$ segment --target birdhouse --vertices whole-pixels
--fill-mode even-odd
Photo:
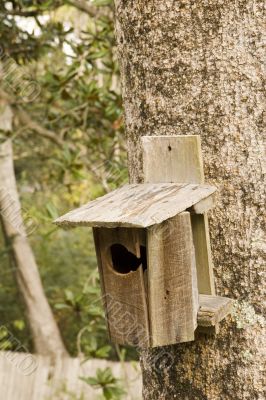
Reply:
[[[214,327],[228,313],[231,300],[224,298],[219,298],[210,293],[200,293],[198,281],[207,281],[200,276],[204,271],[196,266],[199,260],[195,236],[200,228],[192,222],[195,215],[203,215],[214,203],[214,195],[216,187],[202,183],[178,182],[148,182],[141,184],[128,184],[56,219],[55,224],[65,227],[85,226],[93,228],[94,238],[102,289],[103,300],[110,339],[115,343],[132,345],[142,347],[154,347],[195,340],[195,331],[199,323],[204,327]]]

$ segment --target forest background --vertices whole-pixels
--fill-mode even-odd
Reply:
[[[126,157],[120,89],[113,24],[113,4],[111,0],[78,1],[40,1],[17,0],[0,2],[0,112],[0,139],[1,143],[12,137],[16,178],[22,206],[23,216],[31,246],[34,252],[46,295],[51,306],[68,352],[73,356],[82,355],[86,358],[129,359],[137,359],[136,351],[111,345],[108,341],[100,298],[99,281],[91,231],[83,228],[70,231],[58,230],[51,222],[59,215],[113,189],[127,180]],[[15,264],[10,261],[10,249],[0,232],[0,307],[1,339],[11,332],[28,351],[33,351],[32,335],[26,318],[24,305],[14,277]],[[15,350],[11,342],[10,349]]]

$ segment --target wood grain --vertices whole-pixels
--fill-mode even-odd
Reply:
[[[189,211],[193,214],[201,214],[205,213],[215,206],[215,195],[212,195],[200,201],[196,204],[191,207],[188,211]]]
[[[165,220],[172,217],[212,195],[216,190],[215,186],[184,183],[180,184],[174,183],[164,183],[154,184],[150,183],[148,184],[138,184],[126,185],[79,208],[66,214],[55,221],[56,224],[63,227],[71,227],[79,225],[98,227],[146,227],[163,222]]]
[[[79,378],[84,377],[95,376],[97,369],[111,368],[113,374],[117,379],[121,379],[121,383],[127,390],[127,394],[122,400],[141,400],[141,394],[142,384],[140,367],[137,363],[133,365],[129,362],[115,362],[107,360],[95,359],[90,359],[86,361],[82,358],[59,357],[55,360],[45,356],[20,352],[10,352],[0,351],[0,376],[1,394],[0,398],[6,400],[66,400],[75,399],[94,400],[99,399],[99,392]]]
[[[178,136],[146,136],[142,137],[144,182],[154,182],[152,183],[167,182],[191,183],[204,184],[203,162],[201,148],[200,136],[196,135]],[[191,215],[194,245],[195,247],[197,271],[199,293],[214,295],[215,293],[211,252],[207,214],[203,215]]]
[[[203,164],[201,150],[200,137],[195,135],[177,136],[169,136],[142,136],[143,154],[143,161],[144,181],[148,183],[170,182],[174,183],[178,182],[193,183],[203,183],[204,181]]]
[[[215,290],[213,274],[213,270],[211,254],[211,248],[209,234],[209,227],[208,218],[206,214],[191,214],[192,230],[195,249],[197,268],[198,285],[200,294],[208,294],[215,295]]]
[[[197,319],[199,327],[208,327],[215,326],[222,320],[231,312],[234,301],[232,299],[224,297],[216,296],[204,295],[200,295],[199,298],[200,305]]]
[[[126,247],[128,251],[140,258],[140,245],[146,245],[145,240],[145,232],[141,229],[134,229],[118,228],[114,229],[102,228],[94,228],[94,236],[96,240],[96,245],[98,264],[100,271],[101,283],[103,290],[103,299],[105,307],[108,327],[110,338],[113,342],[121,344],[127,344],[145,347],[149,345],[149,333],[148,314],[146,297],[144,279],[144,274],[142,265],[135,271],[124,274],[117,273],[113,268],[110,246],[118,243]]]
[[[197,325],[198,296],[195,259],[190,216],[189,212],[185,212],[161,224],[148,229],[148,290],[151,344],[153,347],[166,345],[194,340],[194,332]]]

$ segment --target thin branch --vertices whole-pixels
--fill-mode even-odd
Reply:
[[[104,10],[97,7],[91,4],[88,4],[88,2],[83,0],[67,0],[67,3],[72,6],[76,8],[81,11],[86,13],[92,17],[106,17],[110,15],[110,11],[106,9]]]
[[[3,14],[13,16],[31,17],[33,17],[44,12],[41,10],[33,10],[29,11],[23,10],[2,10],[0,13]]]
[[[27,54],[34,51],[35,49],[32,47],[28,46],[26,47],[20,46],[16,48],[10,48],[8,51],[8,55],[11,56],[14,54],[20,54],[25,53]]]
[[[59,146],[61,147],[64,143],[64,141],[54,132],[45,128],[37,122],[31,119],[29,116],[23,109],[16,107],[14,110],[16,114],[20,120],[22,124],[24,124],[29,128],[33,130],[40,135],[44,137],[49,139]]]
[[[56,144],[61,147],[64,143],[64,142],[56,133],[52,131],[47,129],[34,120],[20,107],[16,103],[16,102],[15,98],[11,95],[7,93],[1,88],[0,89],[0,100],[1,98],[7,101],[11,107],[13,112],[19,119],[22,124],[31,129],[40,135],[50,140]]]
[[[14,99],[6,92],[0,87],[0,99],[2,99],[9,103],[11,105],[13,102],[14,104]],[[2,79],[2,77],[0,74],[0,78]]]
[[[67,0],[64,2],[88,14],[92,17],[106,16],[109,14],[97,7],[92,4],[87,4],[89,3],[85,0]],[[41,9],[29,10],[10,10],[4,9],[6,10],[0,10],[0,13],[3,14],[12,16],[33,17],[43,13],[45,11]]]

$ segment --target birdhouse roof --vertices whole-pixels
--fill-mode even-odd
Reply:
[[[216,187],[210,185],[166,183],[129,184],[122,187],[94,200],[79,208],[69,212],[55,221],[58,226],[67,227],[83,226],[98,227],[132,227],[145,228],[162,222],[182,212],[195,205],[204,199],[208,198],[216,191]]]

